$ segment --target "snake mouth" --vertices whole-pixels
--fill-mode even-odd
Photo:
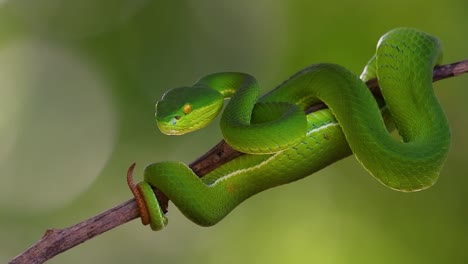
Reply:
[[[157,125],[159,129],[163,134],[170,135],[182,135],[187,133],[191,131],[182,127],[173,125],[172,123],[161,122],[157,122]]]
[[[180,135],[185,134],[184,132],[177,129],[175,129],[169,125],[165,125],[160,123],[158,123],[158,127],[160,131],[164,134],[169,135]]]

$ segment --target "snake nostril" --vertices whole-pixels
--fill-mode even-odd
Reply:
[[[176,125],[178,120],[182,117],[180,116],[174,116],[172,119],[172,125]]]

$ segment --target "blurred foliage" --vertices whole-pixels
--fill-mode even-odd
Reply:
[[[222,138],[216,123],[203,131],[180,137],[168,137],[158,133],[153,118],[155,101],[169,88],[190,84],[203,75],[219,71],[244,71],[256,76],[266,91],[307,65],[320,62],[334,62],[345,66],[358,74],[373,53],[378,37],[390,29],[401,26],[416,27],[439,37],[444,45],[446,63],[468,58],[468,2],[460,0],[435,1],[429,0],[379,2],[366,0],[346,1],[312,1],[302,0],[280,1],[161,1],[139,0],[96,1],[28,0],[0,0],[0,170],[0,262],[5,262],[40,238],[47,228],[69,226],[131,198],[124,179],[127,167],[137,161],[136,175],[141,175],[145,164],[165,160],[192,161]],[[134,221],[87,242],[54,258],[50,263],[166,263],[465,263],[468,259],[468,217],[466,187],[468,132],[466,101],[468,97],[468,76],[462,76],[436,83],[436,91],[445,109],[452,127],[453,141],[448,160],[438,183],[429,190],[408,194],[396,192],[384,187],[375,180],[351,157],[339,162],[304,180],[262,193],[245,202],[218,225],[210,228],[201,228],[189,222],[174,207],[170,207],[170,224],[166,230],[156,233]]]

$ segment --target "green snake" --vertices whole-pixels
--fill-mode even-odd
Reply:
[[[178,162],[165,162],[148,165],[144,171],[144,180],[138,184],[134,195],[140,199],[140,210],[149,216],[149,222],[153,230],[162,229],[167,223],[167,219],[156,198],[153,188],[157,188],[169,198],[187,218],[202,226],[211,226],[218,222],[243,201],[255,194],[267,189],[301,179],[353,153],[366,170],[384,185],[396,190],[408,192],[426,189],[435,183],[446,158],[450,142],[450,129],[442,109],[434,94],[432,83],[432,72],[434,67],[441,62],[442,52],[439,39],[415,29],[397,28],[383,35],[377,45],[376,53],[366,66],[360,78],[341,66],[327,63],[313,65],[298,72],[271,91],[259,98],[259,86],[255,78],[248,74],[231,72],[212,74],[202,78],[192,86],[172,89],[165,93],[156,106],[156,118],[159,129],[165,134],[179,135],[203,128],[220,113],[226,98],[231,98],[221,115],[220,126],[225,141],[234,149],[247,153],[219,167],[200,179],[186,164]],[[377,77],[384,101],[377,102],[364,82]],[[328,108],[305,115],[305,108],[321,102],[325,103]],[[397,129],[399,137],[390,133],[393,127]]]

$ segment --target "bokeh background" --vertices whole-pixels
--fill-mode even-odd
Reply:
[[[381,35],[394,27],[405,26],[416,27],[437,36],[444,42],[446,63],[468,59],[468,2],[464,0],[324,1],[291,0],[287,1],[213,1],[88,0],[74,1],[52,0],[0,0],[0,262],[4,263],[39,239],[47,228],[70,226],[131,198],[124,179],[128,167],[133,161],[137,162],[136,176],[140,178],[145,164],[166,160],[191,162],[222,138],[216,123],[203,131],[180,137],[165,136],[158,132],[153,119],[155,101],[169,88],[191,84],[203,75],[219,71],[244,71],[256,76],[266,92],[299,69],[318,62],[332,62],[344,65],[358,74],[373,53],[376,42]],[[466,263],[468,259],[468,159],[466,152],[468,145],[468,75],[436,83],[435,88],[452,126],[453,140],[448,159],[437,184],[428,190],[409,194],[392,191],[379,184],[351,156],[301,181],[262,193],[246,201],[219,224],[210,228],[198,227],[187,220],[174,207],[170,207],[170,224],[163,232],[152,232],[135,220],[53,258],[50,263],[245,263]]]

